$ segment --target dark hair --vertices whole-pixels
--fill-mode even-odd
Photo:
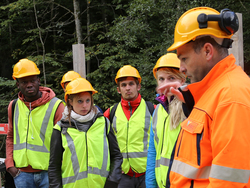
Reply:
[[[117,82],[117,86],[120,87],[120,82],[126,80],[127,77],[120,77],[122,78],[118,78]],[[139,81],[138,78],[134,77],[133,77],[135,82],[136,82],[137,85],[139,85]]]
[[[212,44],[215,49],[217,49],[218,52],[221,56],[228,55],[228,49],[224,47],[223,47],[216,42],[212,37],[208,36],[204,36],[204,37],[199,38],[194,41],[193,42],[193,48],[196,53],[199,53],[201,49],[204,45],[205,43],[209,43]]]

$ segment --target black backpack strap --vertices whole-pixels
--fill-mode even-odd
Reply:
[[[148,108],[151,115],[152,116],[155,108],[154,107],[153,103],[149,102],[151,101],[146,101],[146,104]]]
[[[19,98],[15,99],[14,99],[12,103],[12,119],[14,120],[14,111],[16,103],[18,99]],[[14,122],[15,121],[13,121],[13,122]]]
[[[113,121],[113,117],[114,119],[115,112],[119,103],[116,103],[112,108],[110,112],[110,117],[109,115],[110,118],[109,119],[111,124]]]

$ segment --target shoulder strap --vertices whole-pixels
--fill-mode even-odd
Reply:
[[[15,99],[14,98],[12,105],[12,119],[14,120],[14,110],[16,103],[18,99],[19,98]],[[15,121],[13,121],[13,122],[14,122]]]
[[[115,112],[119,103],[116,103],[112,108],[110,112],[110,117],[109,115],[110,118],[109,119],[111,124],[113,121],[113,117],[114,119]]]
[[[151,101],[146,101],[146,104],[148,108],[151,115],[152,116],[154,111],[154,107],[153,103],[149,102]]]

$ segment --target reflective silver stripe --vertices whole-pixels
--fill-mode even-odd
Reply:
[[[157,105],[156,109],[155,109],[152,121],[153,123],[152,124],[152,128],[154,131],[154,138],[158,145],[159,142],[159,139],[157,133],[157,126],[158,114],[158,110],[160,106],[161,105]]]
[[[192,166],[177,160],[174,160],[171,170],[172,171],[177,173],[181,175],[190,179],[207,179],[209,178],[209,174],[211,169],[211,166],[206,166],[202,168],[196,168]]]
[[[116,123],[117,119],[116,121],[117,117],[114,115],[113,119],[112,126],[115,132],[117,133],[117,127]]]
[[[226,167],[213,164],[211,168],[211,166],[207,166],[200,169],[194,167],[180,161],[176,160],[174,160],[171,170],[172,171],[190,179],[208,179],[209,177],[221,180],[240,183],[248,183],[250,175],[250,170],[237,169],[233,168]]]
[[[226,167],[213,164],[211,170],[210,177],[212,178],[229,181],[231,182],[244,183],[248,183],[250,175],[250,170],[246,170],[233,168]]]
[[[146,107],[145,118],[144,135],[143,141],[144,145],[144,149],[143,151],[147,153],[148,149],[148,138],[149,136],[148,131],[150,126],[151,120],[151,115],[147,106],[146,101],[145,103]]]
[[[105,123],[104,129],[104,133],[103,138],[104,138],[103,143],[104,141],[103,154],[103,160],[101,170],[98,169],[98,173],[96,174],[99,174],[104,177],[107,177],[109,173],[110,172],[106,171],[107,167],[109,153],[108,144],[106,139],[108,138],[106,138],[107,134],[106,136],[107,132],[107,128],[109,125],[109,120],[105,120],[107,121],[103,120],[108,123],[108,125],[107,127]],[[106,118],[105,116],[104,118]]]
[[[158,160],[156,160],[155,167],[160,167],[160,165],[167,166],[169,166],[170,160],[170,159],[162,157]]]
[[[70,183],[74,183],[76,180],[75,176],[69,176],[71,177],[62,178],[62,181],[63,185]],[[77,180],[83,179],[88,177],[87,176],[88,172],[86,171],[84,171],[77,174]]]
[[[138,158],[147,157],[147,151],[145,152],[136,152],[122,153],[123,158]]]
[[[55,97],[53,98],[52,98],[46,111],[45,115],[43,119],[42,125],[40,131],[40,137],[43,143],[43,146],[41,146],[30,144],[24,143],[20,143],[20,138],[18,130],[18,125],[19,113],[18,102],[16,106],[15,117],[15,122],[16,144],[14,144],[14,150],[19,150],[27,148],[28,149],[33,151],[37,151],[42,152],[49,153],[49,151],[44,144],[45,138],[45,134],[47,130],[48,123],[53,109],[55,104],[58,100],[59,99]]]
[[[40,131],[40,138],[41,138],[44,144],[45,136],[45,135],[48,125],[47,127],[52,111],[54,106],[58,99],[59,98],[53,97],[55,98],[52,98],[49,104],[49,106],[47,110],[46,111],[45,115],[43,119],[42,125]]]
[[[108,161],[108,157],[109,153],[108,146],[106,138],[107,134],[106,136],[107,131],[106,128],[107,128],[105,125],[104,132],[104,136],[103,134],[104,141],[103,156],[103,160],[101,169],[100,169],[96,167],[92,167],[88,166],[88,170],[87,171],[79,172],[80,170],[80,166],[78,160],[78,159],[75,148],[74,142],[70,135],[69,135],[67,131],[66,134],[65,134],[69,149],[70,149],[71,153],[71,159],[73,167],[74,175],[75,176],[73,176],[62,178],[63,185],[70,183],[73,183],[77,181],[88,177],[88,174],[94,174],[99,175],[103,177],[108,177],[109,173],[110,172],[105,169],[107,169]]]
[[[105,174],[104,177],[106,177],[110,174],[108,173],[110,172],[106,171],[105,172],[97,168],[88,167],[88,171],[79,172],[75,178],[75,176],[65,177],[67,178],[62,178],[62,181],[63,185],[70,183],[74,183],[75,181],[83,179],[88,177],[88,174],[97,174],[95,175]]]
[[[76,177],[78,175],[80,170],[80,166],[78,160],[78,158],[76,154],[76,151],[73,139],[71,137],[68,133],[67,131],[65,134],[65,135],[68,145],[69,148],[71,152],[71,159],[73,170]]]
[[[16,143],[20,144],[20,138],[18,130],[18,123],[19,113],[18,100],[20,99],[18,99],[15,106],[15,110],[14,114],[11,115],[14,116],[15,115],[14,119],[16,127],[15,125],[16,142]],[[14,148],[13,148],[15,151],[15,145],[14,143]],[[13,135],[14,137],[14,134]]]
[[[92,167],[88,167],[88,173],[91,174],[101,175],[103,177],[108,177],[109,173],[110,172],[103,169],[99,169],[95,167],[94,168]]]

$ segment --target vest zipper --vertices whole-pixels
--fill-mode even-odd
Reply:
[[[128,155],[128,139],[129,127],[129,123],[127,123],[127,144],[126,142],[127,148],[127,157]],[[130,118],[132,115],[132,107],[130,102],[128,102],[130,114]],[[132,167],[130,163],[130,166],[133,172],[133,176],[134,178],[136,174],[134,173],[139,173],[135,170],[136,169]],[[128,159],[129,161],[129,156]]]
[[[131,102],[128,102],[130,114],[130,118],[132,115],[132,107],[130,103]]]
[[[34,139],[33,135],[34,133],[33,125],[32,118],[31,110],[32,112],[31,107],[31,103],[29,103],[30,110],[29,108],[30,112],[29,110],[29,113],[30,124],[32,131],[31,139],[35,140]]]

